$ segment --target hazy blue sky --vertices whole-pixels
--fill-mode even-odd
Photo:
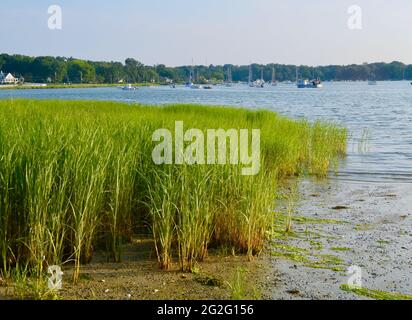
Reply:
[[[50,55],[71,56],[96,60],[113,60],[122,61],[127,57],[133,57],[147,64],[164,63],[168,65],[190,64],[193,57],[195,64],[221,64],[225,63],[246,64],[250,62],[265,63],[271,62],[314,65],[341,64],[399,60],[412,64],[412,39],[411,35],[412,0],[194,0],[119,0],[115,1],[91,0],[1,0],[0,52],[33,55]],[[63,30],[52,31],[47,28],[48,15],[47,10],[51,4],[61,5],[63,12]],[[363,9],[363,29],[354,31],[347,27],[348,7],[355,4]]]

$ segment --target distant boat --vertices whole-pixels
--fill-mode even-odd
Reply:
[[[374,73],[372,73],[374,72],[370,73],[370,76],[368,80],[368,85],[377,85],[376,77]]]
[[[297,82],[297,87],[300,88],[322,88],[323,86],[320,80],[319,79],[313,80],[310,81],[305,79],[305,80],[302,79]]]
[[[229,66],[227,70],[226,80],[225,85],[227,87],[232,87],[232,81],[233,83],[232,76],[232,70],[230,66]]]
[[[265,84],[265,82],[263,78],[263,69],[262,67],[261,74],[261,79],[259,79],[255,81],[253,81],[253,78],[252,65],[250,65],[249,70],[249,85],[250,87],[259,88],[264,88]]]
[[[253,78],[253,76],[252,65],[249,65],[249,72],[248,83],[249,87],[254,87]]]
[[[133,91],[137,89],[137,88],[132,86],[131,84],[127,84],[126,86],[122,87],[122,90],[129,91]]]
[[[202,87],[204,88],[202,89],[210,90],[214,88],[210,85],[206,85]]]
[[[323,86],[319,78],[311,80],[305,79],[299,79],[299,75],[298,68],[296,68],[296,84],[298,88],[322,88]]]
[[[193,60],[192,62],[192,66],[190,70],[189,76],[189,80],[186,84],[185,86],[188,88],[195,89],[200,89],[200,87],[194,83],[195,81],[195,70],[193,66]]]
[[[265,82],[263,80],[259,79],[257,80],[252,83],[252,87],[259,88],[264,88],[265,84]]]
[[[277,86],[278,84],[278,82],[276,80],[276,73],[274,65],[272,68],[272,80],[271,85],[273,86]]]
[[[257,83],[257,87],[263,88],[265,86],[264,75],[264,70],[262,66],[261,73],[261,77],[260,82],[258,79]]]

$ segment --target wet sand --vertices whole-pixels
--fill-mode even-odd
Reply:
[[[351,265],[362,267],[362,284],[364,288],[408,294],[412,294],[412,186],[408,184],[390,184],[358,183],[334,180],[327,182],[304,181],[300,188],[301,193],[296,212],[296,216],[318,219],[336,219],[341,223],[294,223],[293,232],[306,236],[289,238],[282,240],[285,244],[308,250],[310,255],[322,254],[335,256],[342,260],[341,267],[346,270]],[[272,258],[274,287],[270,289],[272,299],[365,299],[348,292],[341,291],[340,286],[347,283],[349,276],[346,272],[306,267],[301,263],[284,258]],[[315,232],[309,234],[305,233],[308,229]]]

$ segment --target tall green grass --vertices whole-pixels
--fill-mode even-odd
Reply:
[[[178,262],[182,270],[190,270],[196,262],[205,259],[211,246],[228,246],[252,258],[262,250],[272,224],[277,181],[283,176],[310,174],[324,176],[336,161],[346,150],[346,130],[331,124],[290,120],[268,111],[250,111],[243,109],[189,105],[175,105],[164,107],[154,107],[106,102],[8,100],[0,102],[0,252],[2,273],[7,274],[17,265],[26,266],[37,276],[42,276],[48,265],[72,263],[74,270],[73,281],[78,281],[81,265],[90,262],[96,249],[105,249],[114,261],[120,261],[123,244],[131,241],[134,234],[143,227],[152,233],[160,267],[168,270],[173,261]],[[153,148],[152,133],[159,128],[168,128],[173,132],[175,121],[184,121],[185,128],[212,129],[261,129],[261,172],[255,176],[241,176],[241,166],[223,165],[155,165],[151,157]]]

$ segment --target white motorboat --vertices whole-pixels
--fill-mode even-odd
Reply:
[[[320,80],[321,79],[312,80],[310,81],[306,79],[300,79],[302,80],[298,80],[297,85],[298,88],[322,88],[323,86]]]
[[[133,91],[137,89],[138,88],[134,87],[130,84],[127,85],[123,87],[122,86],[122,90],[129,91]]]
[[[305,79],[301,79],[303,78],[299,77],[299,70],[297,66],[296,69],[296,84],[298,88],[322,88],[323,86],[319,77],[315,79],[315,72],[313,72],[313,79],[311,80]]]
[[[261,79],[260,79],[253,81],[253,76],[252,65],[250,65],[249,68],[249,86],[255,88],[264,88],[266,82],[264,81],[263,76],[263,69],[262,67],[261,74]]]
[[[259,79],[253,82],[252,83],[251,87],[260,88],[264,88],[265,84],[265,81],[263,79]]]

